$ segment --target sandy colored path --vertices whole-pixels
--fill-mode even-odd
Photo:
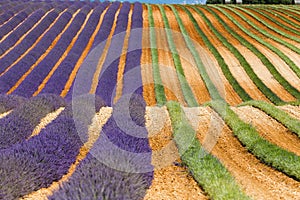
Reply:
[[[275,144],[280,147],[294,153],[299,156],[300,156],[300,139],[297,135],[293,133],[288,129],[280,123],[262,111],[256,108],[248,106],[245,106],[237,108],[232,108],[238,115],[242,120],[253,125],[255,127],[262,137],[274,144]]]
[[[220,160],[235,178],[247,194],[254,199],[300,199],[300,183],[291,178],[288,177],[282,173],[275,170],[261,163],[257,158],[247,151],[233,135],[232,131],[226,126],[224,126],[220,136],[217,141],[217,143],[214,147],[211,153]],[[194,109],[193,116],[188,117],[191,119],[198,122],[197,136],[202,144],[211,125],[218,126],[223,124],[222,120],[216,114],[212,115],[214,112],[209,108],[199,107]],[[211,124],[212,120],[214,123]]]
[[[156,105],[156,100],[155,95],[154,84],[152,66],[152,61],[150,45],[149,23],[148,18],[148,10],[146,5],[143,5],[143,26],[144,32],[143,30],[142,46],[143,46],[141,58],[141,72],[143,84],[143,96],[148,106],[152,106]]]
[[[273,76],[270,72],[264,65],[262,62],[255,54],[245,47],[240,44],[236,46],[240,53],[244,56],[251,66],[253,70],[266,86],[270,88],[275,94],[283,100],[286,101],[292,101],[296,99],[284,89],[282,85],[275,80]],[[260,46],[257,41],[248,36],[241,30],[232,22],[225,16],[219,11],[216,9],[212,9],[235,31],[235,32],[244,37],[247,41],[251,42],[251,44],[255,44],[256,48]],[[224,9],[227,13],[234,17],[240,23],[248,29],[251,30],[250,26],[231,11],[227,9],[226,10]],[[282,62],[281,58],[280,60],[279,58],[278,62]],[[257,32],[252,31],[255,33]]]
[[[150,187],[150,189],[148,189],[144,200],[173,200],[178,199],[182,200],[189,199],[198,199],[196,200],[208,199],[192,177],[188,172],[186,168],[174,164],[174,162],[181,163],[176,146],[172,138],[172,130],[171,123],[166,107],[147,107],[146,112],[146,126],[150,135],[150,146],[152,149],[152,163],[155,167],[154,174],[154,178]]]
[[[217,88],[219,92],[226,100],[229,104],[234,105],[238,104],[242,101],[238,95],[234,90],[228,81],[225,77],[220,67],[214,57],[209,51],[205,45],[202,39],[198,34],[196,30],[192,24],[189,17],[180,7],[176,6],[176,8],[189,34],[189,36],[197,42],[201,48],[206,48],[207,52],[208,53],[204,54],[199,53],[201,59],[206,67],[207,72],[213,83],[214,83]],[[205,33],[214,45],[217,49],[218,48],[218,44],[216,40],[216,39],[211,37],[212,34],[208,29],[203,21],[203,19],[199,16],[192,10],[190,10],[204,33]],[[197,52],[201,52],[204,50],[202,49],[196,49],[200,51]],[[207,56],[210,55],[209,59]]]
[[[164,8],[166,12],[170,27],[174,33],[173,36],[177,51],[180,56],[180,58],[186,79],[193,92],[193,93],[199,104],[201,104],[210,100],[210,96],[204,82],[203,81],[199,73],[195,62],[193,57],[191,53],[186,45],[185,40],[182,35],[181,31],[175,16],[173,12],[170,7],[166,6],[164,6]]]
[[[166,33],[164,29],[164,25],[162,17],[159,9],[156,5],[152,5],[153,13],[154,20],[156,29],[156,38],[157,42],[158,56],[160,72],[166,95],[167,101],[172,100],[178,101],[179,102],[183,105],[187,105],[186,104],[177,75],[177,74],[173,60],[172,56],[172,52],[170,51],[169,46],[167,39]]]

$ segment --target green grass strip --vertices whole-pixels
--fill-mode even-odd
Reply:
[[[287,23],[297,28],[300,28],[300,25],[290,20],[286,17],[282,16],[282,15],[277,13],[277,12],[282,13],[284,12],[279,10],[268,9],[268,7],[258,7],[255,9],[259,8],[258,9],[266,13],[268,13],[267,17],[270,18],[272,18],[274,16],[278,17],[280,19],[286,23]]]
[[[255,12],[256,13],[260,14],[268,19],[272,22],[279,26],[280,26],[286,30],[287,30],[295,34],[300,35],[300,31],[298,31],[292,28],[281,23],[268,15],[260,10],[260,9],[255,8],[251,7],[247,7],[247,9],[249,9]],[[255,16],[259,17],[256,15],[255,15]],[[270,24],[269,26],[271,26]]]
[[[237,21],[233,21],[237,26],[241,27],[242,32],[243,31],[251,37],[256,40],[261,44],[268,48],[273,52],[279,56],[286,64],[288,64],[290,68],[294,71],[296,75],[300,78],[300,70],[299,68],[291,59],[278,49],[261,38],[256,35],[251,33]],[[258,31],[265,36],[285,46],[295,52],[299,54],[300,54],[300,49],[277,37],[258,27],[244,16],[235,10],[229,7],[227,8],[236,14],[240,17],[252,27],[256,30]],[[219,9],[222,13],[232,20],[233,18],[222,10]]]
[[[159,8],[162,15],[163,20],[169,46],[170,50],[171,50],[172,56],[176,70],[177,74],[180,84],[182,92],[186,101],[188,105],[192,107],[199,106],[199,105],[196,99],[195,98],[193,93],[185,77],[184,70],[183,70],[181,61],[177,51],[176,46],[174,42],[172,34],[172,29],[171,31],[169,23],[164,8],[163,9],[162,5],[157,5]]]
[[[262,20],[262,19],[255,15],[251,12],[249,10],[242,8],[244,7],[236,6],[230,6],[238,9],[239,9],[245,13],[246,13],[251,16],[255,19],[261,23],[265,26],[281,35],[289,39],[293,40],[297,42],[300,42],[300,38],[298,38],[289,34],[286,33],[272,26],[268,23]],[[282,26],[282,25],[283,24],[279,25]],[[248,6],[247,8],[249,8]]]
[[[175,16],[181,31],[181,33],[183,36],[185,40],[187,46],[192,54],[198,69],[199,73],[205,84],[208,91],[209,92],[212,99],[216,99],[220,100],[223,99],[219,93],[216,87],[211,80],[201,59],[195,47],[193,42],[189,36],[183,24],[181,19],[178,14],[176,9],[171,5],[169,5],[173,12]],[[195,19],[192,23],[196,23]]]
[[[300,121],[292,117],[287,113],[285,112],[273,105],[263,101],[249,101],[244,103],[243,103],[239,106],[246,106],[244,105],[252,106],[258,108],[263,111],[267,114],[272,117],[278,121],[286,127],[291,131],[298,135],[300,138]]]
[[[160,74],[159,64],[158,57],[158,52],[156,43],[156,39],[155,26],[152,11],[152,7],[149,5],[147,5],[148,11],[148,17],[150,29],[150,42],[151,50],[152,62],[153,74],[154,84],[155,94],[158,106],[159,105],[165,105],[166,101],[167,102],[165,93],[164,88]]]
[[[299,100],[300,96],[300,92],[295,88],[278,72],[274,65],[270,62],[266,56],[262,53],[252,44],[248,41],[244,39],[239,41],[255,54],[262,62],[267,68],[276,80],[292,95]],[[225,11],[216,6],[212,6],[214,7],[220,11],[228,18],[234,23],[244,32],[254,39],[261,43],[263,42],[265,43],[262,39],[254,34],[250,33],[248,29],[247,29],[239,23],[238,23],[236,19],[235,19]],[[237,14],[239,14],[236,10],[229,7],[225,7],[231,10]],[[269,48],[275,48],[271,45],[267,44],[264,44],[270,46]]]
[[[239,186],[231,175],[218,159],[213,156],[205,151],[196,137],[196,133],[191,126],[188,121],[179,103],[175,102],[167,102],[167,108],[169,112],[172,124],[173,132],[173,136],[181,157],[182,162],[188,167],[192,174],[194,178],[198,183],[208,194],[211,199],[251,199],[242,192]]]
[[[241,65],[251,79],[259,89],[270,101],[276,104],[279,104],[283,102],[280,98],[267,87],[255,73],[248,62],[247,61],[239,51],[230,43],[228,41],[221,33],[217,31],[217,30],[209,20],[204,14],[204,13],[197,8],[191,6],[205,21],[206,23],[212,31],[222,43],[222,44],[230,50],[235,56],[239,61]],[[208,7],[202,7],[205,9],[209,12],[221,23],[228,33],[229,33],[235,38],[239,41],[244,39],[240,36],[240,35],[233,31],[221,18]]]
[[[266,164],[274,168],[299,181],[300,179],[300,157],[291,152],[285,150],[273,144],[261,137],[253,126],[242,121],[238,116],[227,104],[225,109],[224,106],[224,102],[216,101],[212,101],[210,105],[223,119],[226,123],[232,130],[234,134],[239,140],[247,149],[249,151],[259,159]]]
[[[218,51],[209,40],[207,37],[200,28],[197,22],[188,9],[184,6],[179,5],[188,15],[194,26],[196,30],[203,40],[206,45],[213,54],[218,62],[218,63],[222,70],[224,75],[226,78],[243,101],[247,101],[252,99],[239,84],[233,76],[223,58]],[[175,15],[177,21],[180,27],[182,34],[185,36],[186,42],[196,61],[201,60],[191,40],[188,36],[188,34],[183,24],[181,19],[178,14],[177,10],[175,9],[173,5],[169,5],[173,11]],[[220,95],[216,93],[212,87],[210,92],[214,93],[214,95],[213,99],[220,99]],[[202,75],[203,71],[204,70],[199,70]]]

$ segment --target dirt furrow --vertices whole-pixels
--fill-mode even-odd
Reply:
[[[300,156],[300,138],[295,134],[271,117],[262,111],[256,108],[248,106],[243,106],[245,107],[233,108],[232,108],[238,115],[242,120],[253,125],[258,131],[262,137],[274,144],[275,144],[280,147],[296,154],[296,155]]]
[[[298,199],[300,196],[300,183],[278,171],[261,163],[257,158],[246,150],[232,133],[228,126],[224,126],[219,138],[211,153],[221,161],[234,177],[248,195],[254,199]],[[221,118],[217,115],[209,108],[195,108],[194,116],[189,117],[194,121],[198,121],[197,136],[201,143],[203,143],[209,129],[215,128],[211,126],[219,126],[224,123]]]
[[[192,90],[194,95],[200,105],[201,104],[210,100],[210,96],[204,83],[199,73],[195,62],[193,57],[191,53],[186,45],[185,41],[181,33],[180,26],[179,28],[178,23],[170,7],[166,6],[164,6],[165,11],[166,11],[169,23],[173,33],[173,38],[176,44],[177,51],[180,56],[180,58],[184,72],[186,78],[188,83]]]
[[[183,199],[208,199],[192,177],[188,172],[187,169],[179,165],[181,162],[179,154],[178,156],[178,151],[174,142],[172,139],[172,130],[171,123],[166,107],[147,107],[146,112],[146,126],[148,130],[150,138],[149,137],[150,146],[152,150],[152,164],[155,166],[154,171],[154,178],[150,187],[147,191],[146,195],[144,200],[155,200],[160,199],[164,200]],[[175,162],[179,164],[175,165]]]
[[[300,106],[284,105],[286,106],[281,106],[277,107],[284,111],[291,115],[293,117],[299,120],[300,120]]]
[[[229,104],[233,105],[240,104],[241,100],[237,93],[234,90],[224,75],[218,63],[214,57],[209,51],[205,45],[201,37],[197,33],[188,16],[181,8],[176,6],[176,8],[181,18],[190,37],[197,42],[196,48],[197,48],[200,57],[205,67],[210,78],[217,88],[219,92],[226,100]],[[216,42],[215,38],[211,37],[211,33],[208,29],[200,16],[196,13],[191,10],[192,13],[201,28],[215,46],[217,48],[220,46]],[[204,54],[204,49],[206,50]]]
[[[244,46],[240,44],[236,44],[236,47],[239,51],[246,59],[252,68],[253,70],[266,86],[270,88],[275,94],[285,101],[291,101],[296,99],[284,89],[282,85],[275,80],[273,76],[270,72],[264,65],[260,59],[251,51]],[[234,31],[245,38],[248,41],[252,43],[250,44],[256,44],[256,48],[260,46],[260,44],[257,44],[257,41],[248,36],[241,30],[238,27],[219,11],[217,9],[213,9]],[[230,10],[226,10],[229,14],[236,18],[239,22],[240,23],[248,29],[251,30],[251,29],[245,22],[232,12]],[[275,61],[282,62],[280,58]],[[228,38],[231,42],[229,35]],[[226,35],[225,36],[227,39]],[[262,49],[261,47],[260,50]]]
[[[158,56],[160,72],[167,100],[174,100],[179,102],[183,105],[186,105],[186,103],[183,95],[182,92],[175,67],[172,56],[172,53],[169,48],[169,44],[168,43],[163,21],[162,16],[158,7],[152,4],[153,14],[156,30],[156,37],[158,53]]]
[[[154,106],[156,103],[154,85],[153,75],[152,66],[152,59],[150,45],[149,25],[148,16],[148,10],[146,5],[143,5],[143,27],[144,31],[143,32],[142,45],[141,66],[141,72],[143,83],[143,96],[148,106]]]

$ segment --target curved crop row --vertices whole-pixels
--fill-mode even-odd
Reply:
[[[1,114],[7,112],[16,108],[23,104],[23,103],[27,101],[27,99],[19,96],[11,95],[0,95],[0,112]]]
[[[16,94],[28,97],[32,96],[35,91],[44,78],[49,72],[64,53],[68,46],[86,18],[86,14],[91,8],[85,7],[86,8],[81,10],[75,17],[68,29],[63,34],[60,39],[43,60],[36,66],[32,70],[31,66],[37,61],[38,56],[33,53],[36,52],[39,56],[40,52],[36,51],[32,52],[24,57],[25,65],[21,62],[18,63],[8,71],[0,77],[0,82],[5,83],[1,89],[1,92],[8,92],[25,74],[25,79],[19,84],[14,92]]]
[[[277,81],[291,94],[295,97],[298,98],[300,98],[300,94],[298,90],[291,85],[278,71],[276,68],[264,54],[258,50],[255,46],[245,39],[240,38],[239,41],[246,47],[254,53],[262,62],[268,69]],[[238,24],[235,19],[226,15],[227,16],[238,26],[246,33],[250,35],[257,40],[261,40],[260,38],[254,35],[249,33],[249,31],[243,27]],[[221,11],[222,11],[222,9],[218,9]]]
[[[37,45],[41,45],[42,44],[44,48],[48,47],[44,40],[47,38],[47,41],[51,41],[51,35],[54,37],[54,30],[59,31],[59,27],[60,23],[62,26],[62,21],[61,21],[63,17],[60,17],[53,26],[55,26],[55,28],[51,29],[53,33],[51,34],[49,29],[47,32],[47,29],[57,18],[62,10],[66,9],[67,5],[66,4],[62,4],[49,13],[47,15],[27,36],[17,45],[12,49],[5,52],[5,54],[0,60],[0,72],[1,74],[18,59],[30,48],[32,47],[32,46],[39,37],[46,31],[45,36]],[[43,53],[42,49],[39,49],[39,52]]]
[[[273,52],[279,56],[283,61],[285,61],[295,73],[299,78],[300,76],[300,70],[298,66],[287,56],[277,48],[262,39],[254,34],[251,33],[236,20],[233,18],[227,13],[226,13],[223,8],[222,10],[215,7],[219,10],[227,17],[233,22],[244,32],[257,41],[264,46],[268,48]],[[268,32],[261,29],[254,25],[251,21],[247,20],[244,16],[234,10],[235,9],[228,8],[240,17],[250,25],[258,31],[267,37],[271,38],[275,41],[289,48],[295,52],[300,54],[300,49],[286,42],[279,38],[268,33]]]
[[[0,190],[1,198],[6,199],[14,199],[25,195],[31,192],[50,185],[54,181],[60,180],[62,176],[68,172],[70,166],[75,160],[79,150],[87,138],[87,126],[91,121],[92,116],[91,113],[105,105],[102,100],[93,102],[93,106],[87,106],[86,99],[81,99],[74,104],[77,106],[75,111],[70,103],[60,115],[36,136],[34,136],[28,140],[18,144],[9,149],[0,151],[1,165],[0,163],[1,177]],[[74,114],[80,112],[83,116],[74,120]],[[93,109],[87,112],[90,116],[81,111],[87,111],[88,107]]]
[[[229,106],[220,101],[211,101],[210,105],[223,119],[226,123],[232,130],[234,134],[239,140],[247,149],[249,151],[263,162],[268,165],[274,167],[274,168],[299,181],[300,179],[300,157],[273,144],[261,137],[255,128],[248,124],[242,121],[235,112],[231,110]]]
[[[210,198],[215,199],[249,199],[242,191],[240,187],[237,184],[232,176],[220,162],[217,158],[206,152],[205,150],[195,136],[196,134],[192,127],[190,125],[184,114],[184,112],[178,103],[172,102],[168,102],[167,106],[171,119],[173,130],[173,136],[177,146],[179,150],[179,153],[184,164],[188,167],[192,174],[194,178],[198,183],[208,194]],[[193,142],[187,147],[186,143],[189,141]]]
[[[180,84],[182,92],[186,101],[189,106],[194,107],[199,105],[196,99],[195,98],[193,93],[185,77],[185,73],[184,73],[178,52],[176,48],[175,42],[173,38],[168,19],[165,12],[163,7],[160,5],[158,5],[163,19],[165,29],[169,47],[172,54],[172,56],[176,70],[177,74]]]
[[[3,24],[8,22],[13,16],[26,8],[27,5],[28,7],[28,3],[23,2],[14,7],[4,13],[0,15],[0,26],[3,25]],[[31,5],[30,2],[29,5]]]
[[[242,102],[241,106],[249,105],[260,109],[270,116],[272,117],[281,123],[290,130],[296,134],[300,137],[300,121],[292,117],[288,114],[275,106],[262,101],[251,101],[243,103]]]

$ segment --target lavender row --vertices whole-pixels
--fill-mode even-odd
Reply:
[[[60,58],[66,50],[74,37],[81,27],[85,20],[87,15],[91,8],[88,6],[84,6],[76,16],[69,27],[54,47],[49,53],[34,69],[28,76],[13,93],[15,94],[28,97],[32,96],[34,92],[38,89],[38,87],[49,73]],[[0,80],[2,80],[1,76]]]
[[[148,143],[147,134],[144,117],[145,113],[145,101],[134,94],[130,99],[123,98],[114,106],[113,114],[103,128],[99,138],[85,159],[79,164],[74,173],[68,181],[62,184],[59,190],[54,193],[49,199],[53,200],[66,199],[130,199],[134,200],[143,199],[147,190],[150,186],[153,178],[153,167],[151,164],[151,150]],[[134,119],[123,117],[121,124],[117,124],[116,120],[117,116],[129,116],[127,108]],[[136,134],[144,135],[144,139],[131,136]],[[124,128],[128,128],[125,134]],[[126,126],[131,123],[130,127]]]
[[[18,59],[20,55],[24,54],[35,42],[39,38],[41,34],[45,32],[47,29],[54,21],[58,16],[60,12],[62,12],[67,6],[67,4],[62,4],[53,11],[52,11],[43,19],[41,23],[30,32],[24,39],[21,43],[20,43],[1,59],[0,60],[0,74],[11,65]],[[68,11],[62,14],[62,15],[48,32],[44,36],[40,42],[37,45],[29,54],[33,54],[36,59],[42,55],[50,45],[58,34],[60,33],[72,17],[72,13]]]
[[[1,114],[12,110],[18,107],[24,103],[28,100],[26,98],[14,95],[0,95],[0,112]]]
[[[111,106],[113,104],[113,100],[115,95],[115,89],[117,82],[117,77],[119,66],[120,57],[122,53],[123,45],[126,33],[126,30],[128,22],[128,16],[130,9],[130,3],[126,2],[127,3],[123,3],[118,16],[115,29],[112,37],[110,46],[107,53],[104,64],[103,63],[101,74],[100,72],[99,80],[96,92],[96,95],[98,95],[105,101],[107,105]]]
[[[0,81],[1,85],[0,89],[0,93],[6,93],[23,75],[36,61],[47,49],[55,38],[61,32],[72,17],[72,14],[69,12],[67,12],[62,14],[61,18],[58,21],[44,36],[42,40],[21,60],[17,63],[8,71],[4,75],[0,77]],[[48,68],[49,72],[55,63],[60,58],[64,51],[67,47],[76,32],[80,27],[75,27],[71,25],[62,36],[56,45],[35,69],[42,67],[45,69],[44,74]],[[18,95],[29,97],[33,94],[35,88],[30,88],[33,86],[29,86],[25,91],[21,91]],[[82,16],[77,17],[73,20],[79,20],[83,21]],[[70,7],[71,12],[73,12],[75,5]],[[38,77],[34,77],[34,82],[37,78],[40,82],[44,79],[40,80]],[[31,90],[31,93],[29,94],[26,93],[26,90]],[[14,92],[17,94],[19,92]],[[28,80],[28,78],[24,80]],[[41,74],[38,75],[41,76]]]
[[[43,96],[34,97],[20,106],[13,110],[7,117],[0,119],[0,138],[1,136],[0,145],[0,149],[4,149],[8,148],[17,143],[21,142],[30,136],[35,127],[39,124],[40,120],[44,117],[49,113],[54,111],[60,107],[64,105],[64,101],[59,97],[52,95],[41,95]]]
[[[0,186],[0,198],[9,200],[18,198],[30,193],[41,188],[48,187],[53,182],[61,179],[63,175],[67,173],[71,164],[74,163],[81,147],[86,140],[88,127],[86,123],[80,124],[79,120],[75,123],[73,118],[74,116],[74,112],[72,104],[69,104],[62,113],[39,134],[24,142],[16,145],[10,149],[0,151],[0,177],[1,181]],[[104,106],[103,101],[96,100],[90,108],[94,108],[90,110],[98,109]],[[86,99],[80,99],[77,103],[81,104],[82,109],[85,107]],[[91,103],[92,98],[87,98],[88,102]],[[81,132],[77,133],[79,129]]]
[[[141,69],[140,65],[142,50],[142,37],[143,19],[142,15],[143,11],[142,4],[138,2],[134,4],[134,11],[132,17],[131,34],[129,40],[128,48],[128,52],[126,58],[126,63],[124,73],[123,86],[123,94],[129,94],[133,93],[137,94],[142,95],[143,91],[143,85],[141,75]]]
[[[46,12],[42,9],[40,9],[36,11],[25,20],[19,27],[10,34],[9,35],[5,40],[0,43],[0,48],[2,52],[4,52],[6,51],[16,43],[20,38],[21,37],[31,29],[45,14]],[[48,8],[50,10],[51,8],[52,7]]]
[[[9,20],[7,23],[0,27],[0,39],[1,39],[8,33],[18,26],[21,23],[32,13],[37,9],[41,7],[41,5],[39,4],[35,4],[27,8],[23,11],[19,13]]]
[[[99,7],[95,8],[93,12],[90,17],[71,50],[52,76],[49,80],[45,87],[42,91],[42,93],[51,93],[60,94],[64,88],[74,68],[74,67],[82,54],[90,39],[95,30],[96,27],[99,22],[101,13],[105,10],[109,3],[108,2],[101,4]]]
[[[101,56],[103,52],[103,50],[105,46],[105,42],[104,42],[108,37],[111,31],[111,28],[113,25],[115,14],[119,8],[120,6],[120,2],[113,2],[107,10],[107,11],[104,16],[102,23],[99,30],[96,35],[90,51],[88,55],[85,59],[81,66],[79,72],[78,70],[77,78],[71,87],[68,94],[66,98],[69,99],[73,98],[73,96],[77,97],[76,96],[89,93],[90,88],[91,88],[93,77],[97,67],[99,59]]]
[[[1,25],[5,22],[12,18],[14,15],[22,10],[24,10],[27,6],[27,4],[25,3],[21,3],[2,14],[0,16],[0,25]]]

